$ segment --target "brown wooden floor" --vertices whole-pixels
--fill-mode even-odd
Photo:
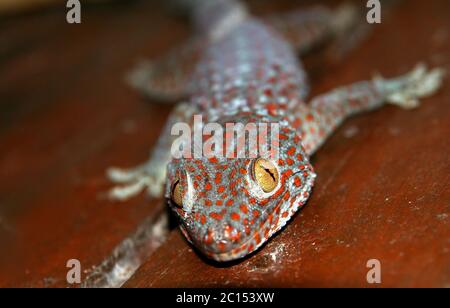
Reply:
[[[67,259],[78,258],[86,272],[106,258],[121,241],[133,232],[144,218],[156,214],[161,205],[161,200],[150,200],[143,195],[126,203],[112,203],[101,196],[109,186],[103,171],[110,165],[131,166],[143,161],[154,143],[171,107],[144,100],[123,82],[124,73],[140,58],[160,56],[188,35],[188,26],[182,19],[167,16],[157,2],[136,1],[120,4],[83,8],[83,24],[66,25],[64,11],[56,10],[0,20],[0,229],[0,286],[66,287]],[[450,100],[450,84],[447,78],[443,89],[437,95],[425,100],[419,109],[411,111],[390,107],[349,120],[317,154],[313,160],[318,176],[313,195],[308,204],[281,233],[254,255],[238,263],[222,265],[206,262],[195,253],[176,230],[171,232],[168,239],[145,263],[127,283],[127,287],[194,286],[366,286],[367,259],[378,258],[382,265],[382,286],[450,286]],[[370,78],[376,70],[389,77],[403,73],[420,61],[450,69],[450,2],[446,0],[423,1],[415,0],[401,3],[374,28],[370,37],[338,64],[328,65],[313,55],[308,57],[305,65],[312,73],[313,94],[322,93],[340,85]],[[252,1],[249,6],[257,15],[299,7],[302,1]]]

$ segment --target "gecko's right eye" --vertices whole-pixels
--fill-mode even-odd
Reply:
[[[253,166],[253,175],[255,180],[264,192],[268,193],[273,191],[277,187],[279,180],[279,176],[278,171],[274,164],[268,160],[267,160],[261,158],[256,160]]]
[[[172,186],[171,198],[172,200],[177,206],[182,207],[182,189],[179,178],[177,179]]]

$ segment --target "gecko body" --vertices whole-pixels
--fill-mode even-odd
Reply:
[[[221,262],[241,258],[255,251],[284,226],[310,196],[316,175],[308,159],[346,117],[377,108],[388,102],[407,108],[416,106],[419,98],[433,93],[439,86],[442,76],[441,70],[426,71],[424,67],[419,67],[410,74],[391,80],[379,78],[340,88],[307,101],[309,87],[306,74],[296,55],[296,50],[305,50],[334,34],[337,14],[322,8],[293,13],[283,18],[262,21],[250,16],[243,5],[238,1],[213,0],[195,5],[193,14],[198,36],[162,62],[145,66],[133,76],[132,83],[150,96],[171,97],[182,96],[189,97],[188,103],[179,105],[172,114],[148,162],[133,169],[123,170],[114,168],[109,171],[110,178],[121,185],[110,191],[114,199],[126,199],[147,188],[151,195],[157,197],[164,195],[169,205],[179,218],[181,231],[196,248],[210,258]],[[200,114],[208,121],[224,126],[228,123],[278,123],[280,127],[279,136],[279,154],[278,159],[213,157],[191,158],[174,158],[169,154],[174,137],[169,133],[174,124],[180,122],[193,123],[194,114]],[[253,151],[247,143],[246,150]]]

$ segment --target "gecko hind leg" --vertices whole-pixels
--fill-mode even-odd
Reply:
[[[292,12],[279,14],[263,18],[264,22],[269,25],[282,35],[300,54],[305,54],[315,47],[321,44],[328,39],[343,36],[355,25],[360,18],[358,11],[354,5],[343,4],[335,10],[332,10],[322,6],[315,6],[308,9],[304,9]]]

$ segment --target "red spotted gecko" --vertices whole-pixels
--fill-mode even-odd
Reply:
[[[360,112],[369,111],[389,103],[405,108],[413,108],[419,104],[418,99],[434,93],[440,85],[444,73],[439,69],[428,71],[421,65],[405,76],[386,80],[380,77],[336,89],[307,101],[308,85],[305,73],[296,56],[295,50],[304,51],[342,30],[346,22],[343,11],[332,12],[324,8],[317,8],[268,19],[258,19],[250,16],[241,2],[230,0],[191,1],[197,35],[161,61],[142,66],[131,78],[133,84],[150,96],[173,100],[188,96],[190,101],[175,108],[148,162],[135,168],[127,170],[111,168],[108,173],[111,181],[121,184],[109,191],[113,199],[125,200],[145,189],[154,197],[165,196],[170,207],[179,219],[182,233],[200,252],[217,261],[226,261],[241,258],[255,251],[285,225],[310,196],[316,175],[308,159],[336,129],[343,120]],[[178,122],[192,123],[194,114],[200,114],[209,121],[224,125],[229,122],[246,124],[252,122],[279,123],[279,157],[275,160],[260,158],[172,158],[170,149],[175,136],[171,136],[171,127]]]

